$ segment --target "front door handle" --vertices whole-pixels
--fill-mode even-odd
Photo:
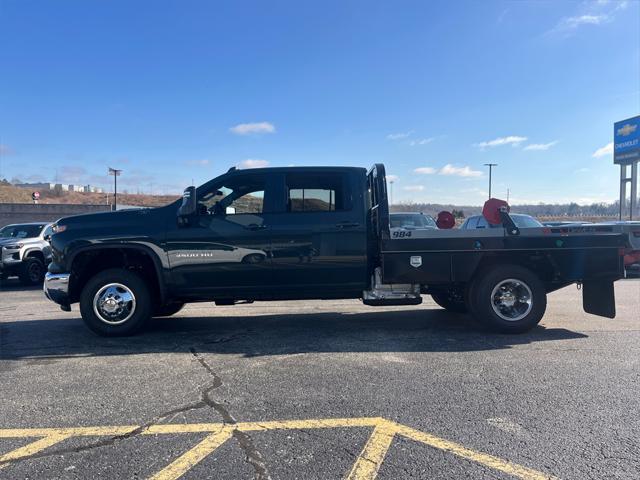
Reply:
[[[267,226],[266,225],[250,224],[249,225],[245,225],[244,228],[253,231],[262,230],[267,228]]]
[[[359,227],[360,225],[359,223],[355,222],[341,222],[336,224],[336,227],[340,229],[351,228]]]

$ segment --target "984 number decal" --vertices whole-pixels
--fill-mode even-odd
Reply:
[[[405,238],[413,236],[411,231],[399,230],[392,232],[392,237],[395,238]]]

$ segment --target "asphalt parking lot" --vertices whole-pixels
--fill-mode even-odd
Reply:
[[[511,336],[485,333],[466,317],[445,312],[428,299],[422,306],[375,309],[353,301],[280,302],[224,307],[202,304],[190,305],[175,317],[154,321],[149,331],[133,338],[107,339],[94,336],[83,325],[76,306],[67,314],[45,299],[39,289],[24,289],[11,281],[0,288],[0,478],[270,478],[275,479],[382,478],[639,478],[640,465],[640,279],[616,283],[618,317],[611,321],[582,313],[580,292],[573,286],[550,295],[548,311],[540,327],[527,334]]]

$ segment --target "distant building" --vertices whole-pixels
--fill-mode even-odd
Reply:
[[[15,184],[15,186],[22,188],[27,188],[31,189],[35,191],[50,191],[55,189],[55,184],[53,183],[22,183],[20,184]]]
[[[51,183],[42,182],[38,183],[25,183],[15,184],[17,187],[30,189],[34,191],[54,191],[61,192],[65,191],[91,193],[104,193],[104,189],[102,188],[89,185],[83,186],[81,185],[71,184]]]

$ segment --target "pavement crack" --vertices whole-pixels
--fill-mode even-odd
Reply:
[[[192,347],[190,352],[200,364],[209,374],[213,379],[212,383],[202,391],[202,402],[217,412],[223,420],[223,424],[233,425],[238,424],[236,420],[231,414],[224,404],[212,398],[212,392],[218,388],[223,384],[221,379],[201,355]],[[248,434],[234,428],[232,436],[237,442],[245,455],[245,461],[253,467],[255,480],[271,480],[263,457]]]

